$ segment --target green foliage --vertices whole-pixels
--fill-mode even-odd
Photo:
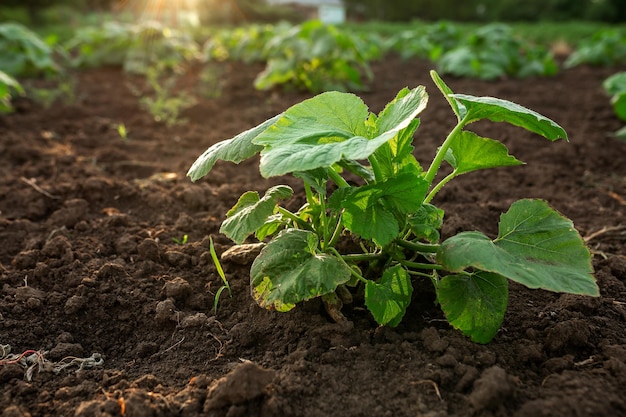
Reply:
[[[265,46],[276,33],[290,26],[285,24],[273,25],[269,25],[251,25],[238,27],[230,29],[222,29],[211,34],[203,47],[203,57],[205,61],[213,60],[220,61],[228,60],[233,61],[241,61],[246,63],[261,62],[266,59],[266,55]]]
[[[626,34],[614,29],[605,29],[595,33],[592,37],[581,42],[577,49],[568,57],[564,64],[566,68],[571,68],[583,64],[587,64],[599,66],[612,66],[626,64]]]
[[[471,34],[463,37],[463,41],[455,47],[444,52],[436,62],[440,72],[457,76],[485,79],[493,79],[505,76],[524,77],[554,75],[557,71],[557,64],[549,51],[543,48],[532,45],[513,35],[512,30],[509,26],[498,24],[492,24],[481,27]]]
[[[171,74],[164,73],[160,68],[154,67],[146,69],[146,76],[148,83],[152,90],[152,94],[144,96],[140,99],[140,105],[148,111],[154,118],[158,122],[164,122],[167,126],[171,126],[186,122],[179,117],[182,111],[194,105],[196,101],[194,97],[184,92],[176,94],[172,91],[176,88],[177,77]]]
[[[15,94],[22,95],[24,94],[24,90],[20,83],[12,77],[4,72],[0,70],[0,114],[5,113],[9,113],[13,111],[13,108],[11,104],[11,100]]]
[[[439,59],[443,53],[447,52],[458,46],[461,41],[463,33],[459,25],[444,21],[433,24],[420,24],[410,29],[400,31],[392,35],[389,40],[389,47],[400,54],[402,58],[419,57],[425,58],[435,61]]]
[[[365,43],[355,36],[334,26],[325,25],[318,21],[309,21],[278,33],[266,44],[263,54],[267,59],[267,65],[264,71],[258,75],[255,81],[255,87],[264,90],[280,85],[288,85],[296,89],[309,91],[314,93],[333,90],[342,91],[358,91],[364,88],[362,76],[371,79],[372,75],[368,62],[373,56],[366,56],[364,52],[376,55],[376,51],[366,47]]]
[[[430,203],[442,187],[453,178],[476,170],[520,165],[503,144],[466,130],[471,123],[481,120],[504,122],[526,129],[550,140],[567,139],[567,133],[555,122],[529,109],[505,100],[456,94],[432,71],[432,78],[457,117],[457,124],[439,148],[428,169],[424,170],[413,155],[412,141],[419,124],[417,117],[427,105],[428,96],[424,87],[403,90],[378,114],[371,113],[360,98],[348,93],[326,92],[294,105],[283,113],[231,139],[215,144],[199,157],[187,173],[195,181],[208,173],[219,159],[237,163],[260,153],[260,170],[264,178],[291,174],[303,181],[307,203],[294,213],[279,205],[293,193],[288,186],[273,186],[262,198],[255,192],[246,192],[228,213],[220,231],[240,244],[253,234],[268,241],[252,264],[250,277],[253,297],[261,307],[287,312],[302,301],[320,296],[324,302],[337,298],[334,293],[347,287],[361,287],[366,306],[378,324],[397,326],[405,315],[412,298],[412,277],[428,277],[434,284],[439,304],[450,323],[477,342],[486,343],[494,337],[502,322],[508,301],[508,279],[532,288],[596,296],[600,293],[593,277],[590,253],[572,223],[540,200],[520,200],[501,216],[498,237],[493,241],[479,231],[463,232],[439,242],[444,212]],[[361,253],[339,253],[337,246],[347,234],[360,241]],[[453,170],[444,178],[436,180],[438,170],[445,161]],[[349,184],[343,175],[349,172],[362,179]]]
[[[608,78],[602,83],[605,90],[611,97],[611,103],[618,118],[626,122],[626,72],[621,72],[614,74]],[[615,132],[616,136],[622,139],[626,140],[626,125],[624,127]]]
[[[64,46],[73,57],[71,62],[74,67],[97,67],[107,65],[123,66],[127,72],[139,74],[146,74],[151,67],[157,66],[162,69],[167,69],[177,71],[182,66],[199,58],[199,47],[189,33],[169,28],[157,22],[147,22],[140,24],[128,24],[110,21],[105,23],[101,26],[89,26],[80,28],[73,37]]]
[[[44,75],[50,75],[58,73],[60,69],[54,60],[54,49],[48,45],[36,34],[21,24],[8,22],[0,24],[0,51],[2,51],[2,56],[0,59],[0,70],[14,77],[30,77]]]

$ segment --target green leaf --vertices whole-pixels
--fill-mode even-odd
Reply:
[[[381,325],[389,325],[394,328],[400,323],[410,303],[413,290],[409,275],[399,264],[386,270],[383,275],[379,283],[372,281],[367,281],[365,289],[365,304],[372,314],[377,323]]]
[[[479,343],[488,343],[496,334],[502,323],[508,302],[508,283],[506,278],[498,274],[486,272],[477,272],[472,274],[461,274],[445,276],[439,283],[437,290],[437,299],[449,323],[455,328],[470,336],[473,341]]]
[[[540,288],[551,291],[596,296],[600,294],[593,275],[590,253],[579,234],[574,228],[572,222],[549,207],[545,201],[537,200],[520,200],[512,205],[510,209],[501,216],[498,238],[492,241],[480,232],[464,232],[450,238],[442,243],[437,254],[437,261],[451,272],[460,272],[468,268],[497,273],[530,288]]]
[[[388,103],[384,109],[379,113],[376,124],[377,134],[383,133],[394,129],[408,119],[412,120],[427,107],[428,97],[424,86],[419,86],[411,90],[407,88],[402,89],[392,101]]]
[[[309,171],[295,172],[293,173],[294,177],[302,179],[306,184],[310,186],[316,191],[323,195],[326,195],[326,185],[328,178],[328,174],[327,169],[323,168],[319,168],[314,170]]]
[[[256,138],[253,142],[258,145],[269,147],[284,146],[298,143],[335,142],[358,136],[365,136],[364,121],[368,114],[368,108],[359,97],[353,94],[332,91],[320,94],[312,98],[303,101],[289,108],[272,127],[268,129]]]
[[[550,119],[538,113],[520,105],[509,101],[491,97],[478,97],[462,94],[454,94],[450,96],[459,102],[466,108],[467,112],[465,116],[466,124],[484,119],[488,119],[495,122],[506,122],[513,125],[524,128],[530,131],[538,134],[552,141],[563,138],[567,140],[567,134],[562,127]]]
[[[409,223],[413,234],[419,239],[425,239],[431,243],[435,243],[439,241],[440,237],[439,229],[443,226],[444,211],[431,204],[423,204],[416,213],[409,216]]]
[[[0,70],[0,87],[9,87],[14,89],[20,94],[24,94],[24,90],[20,83],[15,79],[11,76],[4,72]],[[10,90],[7,88],[6,93]],[[1,93],[0,96],[2,95]]]
[[[524,164],[512,156],[508,154],[508,150],[505,145],[498,141],[491,139],[481,137],[470,131],[462,131],[455,136],[444,159],[460,174],[482,169],[509,166],[514,166]]]
[[[405,173],[401,173],[396,177],[377,184],[374,186],[382,191],[381,198],[387,207],[398,211],[403,217],[408,214],[417,212],[421,206],[428,191],[429,184],[420,176],[410,172]]]
[[[328,167],[343,160],[361,160],[366,159],[381,146],[396,136],[399,132],[408,127],[423,107],[423,103],[412,94],[406,95],[406,100],[394,107],[395,111],[389,110],[388,121],[384,125],[387,130],[374,137],[370,137],[371,131],[366,124],[369,120],[367,108],[360,98],[352,94],[336,92],[327,92],[290,107],[275,124],[253,140],[253,143],[266,147],[261,153],[260,172],[265,177],[275,176],[297,171],[307,171],[322,167]],[[406,110],[409,105],[416,106],[410,111]],[[392,122],[397,124],[389,127]]]
[[[419,119],[414,119],[408,127],[399,132],[396,136],[378,148],[370,158],[375,158],[372,164],[376,163],[378,168],[379,182],[392,178],[402,171],[412,167],[414,171],[421,171],[422,169],[419,163],[413,155],[413,151],[414,147],[412,146],[413,136],[419,124]]]
[[[363,186],[347,191],[342,197],[341,207],[345,210],[342,217],[342,222],[347,229],[366,239],[372,239],[382,246],[386,245],[399,235],[400,227],[398,221],[392,213],[397,211],[402,220],[410,213],[416,213],[421,206],[428,189],[428,183],[420,177],[409,173],[404,173],[399,176],[380,183]],[[332,199],[334,204],[337,197]]]
[[[333,292],[340,285],[349,281],[351,273],[350,268],[335,257],[330,255],[317,253],[318,238],[314,233],[297,229],[288,229],[279,233],[277,237],[267,244],[253,263],[251,269],[251,278],[252,296],[261,307],[282,311],[288,311],[294,307],[296,303]]]
[[[274,123],[282,116],[279,114],[257,126],[241,133],[231,139],[221,141],[210,147],[193,163],[187,174],[193,182],[206,175],[213,167],[218,160],[223,160],[238,163],[260,152],[264,147],[252,143],[252,140]]]
[[[605,79],[602,85],[605,90],[608,94],[612,96],[626,93],[626,72],[619,72]]]
[[[626,91],[622,93],[614,96],[613,96],[611,100],[615,113],[621,120],[626,121]]]
[[[282,226],[286,223],[282,215],[276,214],[268,217],[264,224],[255,231],[255,236],[259,241],[263,241],[266,237],[274,235],[278,230]]]
[[[238,244],[243,243],[248,236],[256,231],[264,225],[267,220],[274,212],[278,201],[292,196],[293,191],[289,186],[282,185],[269,188],[261,200],[257,192],[250,191],[245,193],[241,196],[236,204],[227,214],[227,218],[220,227],[220,231],[230,238]]]
[[[350,194],[347,198],[341,205],[345,210],[342,216],[342,224],[349,230],[365,239],[371,239],[381,246],[385,246],[398,236],[399,232],[399,225],[394,215],[381,204],[380,198],[382,197],[383,191],[376,187],[365,186],[360,188],[355,192]]]
[[[465,116],[466,110],[464,106],[458,101],[452,98],[453,92],[434,70],[431,70],[430,73],[431,77],[435,84],[441,92],[448,102],[459,121]]]

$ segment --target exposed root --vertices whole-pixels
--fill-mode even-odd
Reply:
[[[31,187],[36,191],[45,196],[52,199],[59,199],[62,197],[54,195],[44,190],[36,184],[35,180],[31,179],[28,179],[24,177],[20,177],[20,180]]]
[[[19,354],[10,354],[11,349],[9,345],[0,345],[0,366],[16,364],[19,365],[25,369],[25,379],[31,382],[33,374],[36,368],[40,372],[44,371],[58,373],[70,367],[77,367],[76,373],[84,369],[102,366],[104,361],[99,353],[93,353],[90,357],[84,358],[70,357],[66,357],[57,362],[51,361],[45,358],[46,351],[27,350]]]
[[[427,384],[432,385],[434,389],[436,394],[440,401],[443,401],[440,391],[436,382],[428,379],[424,380],[413,381],[410,383],[414,385],[423,384]]]
[[[615,232],[626,231],[626,226],[622,225],[617,226],[609,227],[603,227],[603,228],[584,237],[583,236],[583,240],[587,243],[592,240],[604,235],[611,234]],[[619,233],[620,235],[624,235],[624,238],[626,238],[626,233]]]

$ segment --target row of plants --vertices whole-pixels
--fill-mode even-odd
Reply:
[[[349,28],[325,25],[318,21],[309,21],[302,24],[253,25],[231,29],[209,30],[201,33],[169,28],[153,21],[137,24],[113,22],[78,29],[72,38],[62,43],[48,44],[27,28],[16,23],[0,23],[0,48],[5,51],[0,69],[12,77],[59,76],[64,70],[109,65],[121,66],[130,73],[154,77],[154,71],[160,72],[158,78],[175,77],[191,65],[200,63],[208,67],[225,61],[262,62],[266,64],[255,80],[255,87],[263,90],[278,87],[304,90],[316,93],[327,91],[357,91],[365,89],[372,76],[370,63],[393,51],[405,58],[420,57],[432,60],[440,73],[485,79],[504,77],[548,76],[557,73],[558,66],[550,51],[545,47],[526,41],[514,34],[510,26],[493,24],[467,30],[462,26],[448,22],[417,25],[413,28],[385,36]],[[615,65],[626,63],[626,33],[611,29],[598,32],[591,38],[581,42],[579,48],[570,55],[565,64],[569,68],[580,64]]]
[[[559,68],[552,54],[547,48],[535,45],[515,35],[511,27],[503,24],[493,24],[482,26],[468,33],[456,25],[449,22],[441,22],[437,24],[401,32],[390,37],[389,41],[392,49],[400,54],[403,58],[420,57],[429,59],[437,64],[438,69],[441,73],[482,79],[493,79],[506,76],[521,77],[554,75]]]

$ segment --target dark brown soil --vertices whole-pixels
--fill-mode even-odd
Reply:
[[[224,264],[233,295],[222,294],[217,315],[213,313],[213,296],[222,283],[210,259],[208,237],[213,234],[219,254],[233,244],[217,232],[225,213],[245,190],[263,190],[284,180],[298,190],[297,183],[288,179],[262,180],[255,159],[238,166],[221,162],[209,176],[193,185],[184,175],[195,158],[210,145],[257,124],[307,97],[303,93],[255,92],[251,82],[262,67],[233,64],[225,69],[223,95],[215,100],[197,95],[198,103],[183,114],[188,123],[166,128],[141,109],[128,84],[137,83],[117,69],[101,69],[78,74],[76,103],[44,108],[25,99],[17,103],[17,113],[0,118],[0,342],[16,354],[40,351],[47,365],[100,354],[104,363],[86,361],[81,371],[77,362],[57,372],[35,366],[29,376],[20,364],[0,364],[0,408],[4,416],[284,416],[517,416],[626,416],[626,202],[626,144],[609,136],[620,127],[600,84],[613,70],[583,67],[567,70],[553,78],[488,82],[447,79],[456,92],[500,97],[523,104],[559,122],[570,134],[570,142],[551,143],[521,129],[498,124],[476,124],[479,133],[502,140],[526,166],[469,174],[444,188],[435,203],[446,210],[445,236],[464,230],[479,230],[495,236],[499,216],[517,198],[542,198],[572,220],[594,253],[594,269],[602,293],[598,299],[529,290],[512,284],[510,304],[501,330],[489,345],[476,345],[447,325],[435,304],[430,282],[416,283],[415,301],[398,328],[378,328],[361,305],[345,308],[348,324],[333,324],[318,301],[309,302],[288,313],[267,312],[256,305],[249,294],[248,265]],[[416,156],[426,164],[456,119],[428,77],[429,63],[392,59],[374,65],[375,78],[370,91],[361,95],[372,111],[380,111],[402,86],[425,85],[431,96],[416,137]],[[191,94],[200,91],[193,74],[182,84]],[[115,129],[124,122],[130,138],[124,142]],[[174,243],[185,235],[190,237],[185,245]]]

